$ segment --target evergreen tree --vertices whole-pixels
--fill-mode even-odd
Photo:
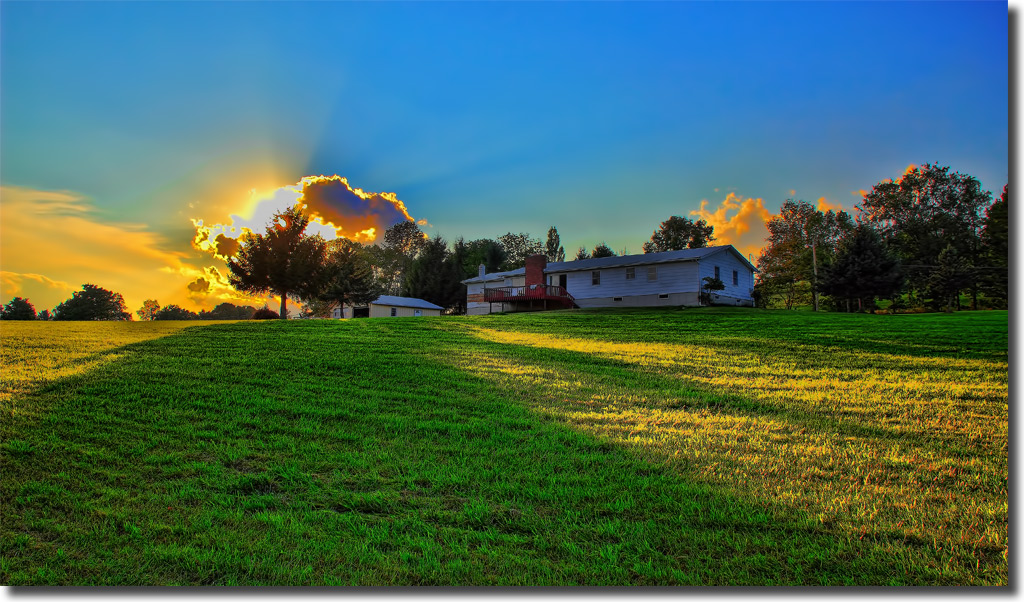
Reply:
[[[590,259],[591,257],[586,248],[581,246],[578,249],[574,258],[574,260],[583,260]]]
[[[452,307],[455,298],[461,286],[455,270],[455,265],[451,260],[446,241],[442,238],[437,237],[427,241],[410,269],[406,279],[405,296],[419,298],[443,307]]]
[[[980,275],[981,287],[986,296],[1001,306],[1005,306],[1008,301],[1009,255],[1009,244],[1008,187],[1004,186],[1001,197],[987,209],[981,236],[983,270]]]
[[[328,244],[324,277],[322,287],[316,296],[317,299],[336,305],[342,310],[342,316],[346,305],[362,305],[370,303],[382,294],[382,287],[376,280],[369,256],[364,247],[357,242],[344,239],[338,239]]]
[[[565,253],[564,249],[560,244],[560,238],[558,233],[556,227],[552,226],[548,232],[545,250],[546,255],[549,262],[561,262],[565,261]]]
[[[926,285],[926,294],[930,297],[937,308],[944,308],[949,312],[955,307],[960,310],[960,302],[959,298],[961,291],[969,287],[973,281],[973,267],[966,258],[959,256],[955,247],[950,244],[940,252],[937,267],[929,275]]]
[[[848,236],[841,241],[834,260],[821,270],[821,290],[835,299],[844,301],[847,309],[874,309],[876,298],[890,298],[902,288],[904,279],[898,257],[888,249],[878,233],[867,224],[859,224]]]
[[[603,242],[598,245],[594,247],[591,257],[592,258],[614,257],[616,254],[608,245]]]

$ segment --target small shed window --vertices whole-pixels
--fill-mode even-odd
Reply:
[[[614,297],[613,300],[614,301],[618,302],[622,301],[622,297]]]
[[[666,294],[659,294],[659,299],[668,299],[670,295]]]
[[[733,270],[733,285],[736,286],[738,285],[738,272],[737,270]]]
[[[414,311],[414,317],[418,317],[422,316],[422,310],[417,309],[415,310]]]
[[[635,268],[633,267],[627,267],[626,270],[626,274],[625,276],[626,280],[631,280],[635,279]]]
[[[647,268],[647,281],[657,281],[657,268],[653,266]]]
[[[392,317],[396,317],[397,315],[397,308],[393,307],[390,310],[390,316]]]
[[[593,271],[592,274],[592,285],[600,285],[600,271]]]
[[[715,266],[714,269],[714,278],[716,279],[720,279],[720,270],[719,266]]]

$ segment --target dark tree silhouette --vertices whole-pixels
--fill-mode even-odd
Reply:
[[[173,304],[171,304],[160,309],[154,313],[152,320],[196,320],[200,318],[196,313]]]
[[[72,297],[59,304],[54,311],[54,320],[68,321],[73,320],[93,320],[132,321],[132,316],[126,309],[122,294],[112,292],[92,284],[84,284],[81,291],[74,292]]]
[[[598,245],[594,247],[593,251],[591,254],[591,258],[613,257],[617,255],[608,245],[603,242]]]
[[[0,319],[5,320],[34,320],[37,318],[35,309],[28,299],[24,299],[20,297],[15,297],[0,309]]]
[[[370,303],[382,294],[382,288],[376,280],[369,256],[364,247],[357,242],[344,239],[339,239],[328,243],[323,285],[317,295],[318,299],[339,306],[343,314],[345,305],[358,305]]]
[[[253,294],[273,293],[281,297],[279,318],[287,319],[287,299],[291,297],[297,300],[311,297],[320,288],[324,262],[325,244],[320,235],[306,236],[305,231],[310,218],[294,206],[274,215],[264,234],[251,233],[242,237],[237,254],[228,260],[229,282],[236,290]]]
[[[880,236],[869,224],[857,224],[852,233],[841,241],[834,260],[822,269],[821,290],[836,299],[845,301],[847,312],[853,308],[850,303],[856,301],[856,310],[873,309],[877,298],[889,298],[899,292],[903,285],[904,279],[899,258],[889,250]]]

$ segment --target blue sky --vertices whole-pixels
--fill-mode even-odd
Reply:
[[[174,275],[179,290],[215,261],[191,248],[192,218],[223,222],[246,206],[248,190],[293,185],[304,175],[336,174],[368,192],[393,192],[430,234],[471,239],[524,231],[541,238],[555,224],[568,251],[602,242],[636,253],[660,222],[672,215],[695,217],[703,199],[727,241],[753,248],[760,222],[789,197],[852,209],[860,191],[901,174],[908,165],[935,161],[976,177],[996,195],[1008,180],[1008,5],[999,2],[401,3],[33,3],[5,2],[0,8],[0,177],[6,204],[34,202],[40,220],[56,210],[83,218],[66,227],[111,226],[152,244],[151,261],[138,269]],[[105,276],[119,286],[116,270],[94,274],[50,264],[4,244],[1,255],[5,301],[15,290],[65,298],[67,292],[32,275],[73,286]]]

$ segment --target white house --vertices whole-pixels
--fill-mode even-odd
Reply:
[[[367,306],[344,306],[344,318],[349,319],[353,317],[406,317],[439,316],[443,308],[421,299],[384,295],[379,297]],[[338,319],[343,316],[339,308],[335,308],[332,313],[333,318]]]
[[[704,248],[573,261],[548,263],[543,255],[530,256],[525,267],[512,271],[488,274],[481,268],[479,276],[462,281],[467,287],[467,314],[476,315],[500,311],[516,311],[541,308],[582,307],[696,306],[701,304],[700,293],[704,277],[717,277],[726,287],[711,294],[711,304],[752,306],[753,276],[756,268],[730,244]]]

